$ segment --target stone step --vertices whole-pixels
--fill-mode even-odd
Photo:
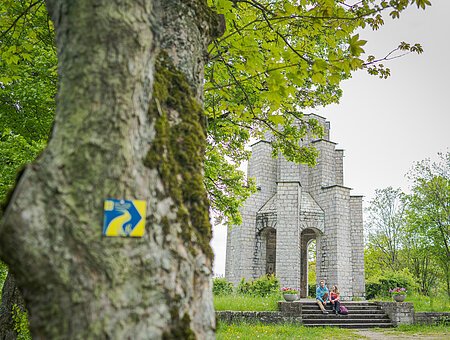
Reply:
[[[353,314],[351,315],[358,314],[366,314],[371,315],[384,314],[386,313],[382,310],[349,310],[349,314]],[[303,309],[302,312],[302,314],[322,314],[322,312],[318,307],[317,309],[311,310],[307,310]],[[326,309],[327,311],[331,313],[333,311],[330,309]]]
[[[349,323],[335,324],[328,324],[317,323],[313,324],[304,324],[304,326],[309,327],[328,327],[349,328],[358,329],[373,328],[389,328],[393,327],[393,323],[369,323],[353,324]]]
[[[345,302],[346,301],[340,303],[343,304],[352,308],[353,307],[369,307],[374,308],[374,307],[378,308],[379,307],[377,304],[361,303],[353,303]],[[307,303],[301,303],[303,307],[304,306],[317,306],[317,303],[315,302],[309,302]],[[329,305],[332,303],[328,302],[327,305]]]
[[[391,320],[389,318],[385,319],[375,319],[369,320],[365,319],[343,318],[323,318],[321,319],[303,319],[302,321],[304,325],[311,324],[318,324],[320,323],[324,325],[333,324],[356,324],[373,323],[377,323],[382,324],[391,323]]]
[[[364,305],[365,306],[369,305],[374,306],[378,306],[377,304],[373,302],[355,301],[344,301],[344,300],[340,302],[342,303],[350,306]],[[295,301],[300,303],[303,305],[315,305],[317,304],[315,300],[312,300],[308,301]]]
[[[352,307],[345,305],[349,311],[358,311],[356,310],[363,311],[381,311],[382,309],[378,307],[371,307],[371,308],[360,306],[356,306]],[[317,305],[315,306],[302,306],[302,311],[313,311],[320,310],[319,306]],[[326,309],[327,310],[332,310],[332,306],[330,305],[329,307],[327,304]]]
[[[382,308],[378,306],[349,306],[345,304],[342,305],[346,306],[349,310],[352,309],[361,309],[374,310],[378,310]],[[302,305],[302,309],[313,309],[318,308],[320,307],[316,304],[317,305],[307,305],[309,306]],[[327,304],[326,307],[331,309],[332,307],[332,305],[331,304]]]
[[[351,314],[345,315],[325,314],[321,313],[311,314],[307,314],[303,313],[302,316],[303,319],[320,319],[325,317],[330,318],[336,318],[341,319],[345,318],[366,319],[390,319],[387,315],[383,313],[379,314]]]

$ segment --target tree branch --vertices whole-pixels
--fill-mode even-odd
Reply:
[[[18,21],[33,7],[43,1],[39,0],[35,2],[30,4],[14,21],[9,28],[0,35],[0,39],[4,37],[12,28],[14,28]]]

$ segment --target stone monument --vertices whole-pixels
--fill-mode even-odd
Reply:
[[[365,296],[362,197],[350,195],[351,189],[343,185],[343,150],[336,149],[336,144],[329,139],[330,124],[325,118],[312,114],[305,115],[304,119],[315,118],[324,128],[324,139],[312,139],[308,136],[301,141],[306,145],[312,143],[319,152],[317,165],[313,168],[287,161],[283,156],[273,158],[270,140],[261,140],[252,145],[252,155],[248,164],[248,176],[256,179],[258,191],[245,202],[241,212],[243,221],[241,225],[234,226],[227,231],[226,278],[237,285],[242,278],[253,279],[266,274],[275,274],[280,280],[282,286],[300,288],[300,297],[306,297],[308,292],[308,245],[312,240],[316,239],[316,280],[325,279],[329,287],[335,284],[339,287],[343,299],[361,298]]]

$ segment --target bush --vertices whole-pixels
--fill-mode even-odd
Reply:
[[[273,275],[265,275],[257,279],[249,281],[248,282],[243,278],[237,287],[237,291],[239,294],[264,297],[275,293],[279,293],[280,289],[280,283],[278,279]]]
[[[229,283],[225,278],[214,278],[213,281],[213,294],[218,296],[219,295],[231,295],[233,292],[233,285],[230,281]]]
[[[314,298],[316,297],[316,284],[308,284],[308,296]]]
[[[380,277],[376,279],[372,280],[366,282],[366,299],[373,299],[379,297],[386,297],[390,296],[389,290],[398,287],[404,287],[408,291],[413,290],[416,286],[414,278],[407,269],[403,269],[405,270],[394,272],[389,272]]]

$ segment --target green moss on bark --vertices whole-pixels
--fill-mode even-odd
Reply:
[[[195,340],[196,338],[194,331],[190,327],[191,320],[188,314],[186,312],[181,319],[179,318],[178,309],[173,309],[171,312],[172,321],[172,325],[177,325],[180,327],[173,327],[170,331],[163,333],[163,339],[178,339]]]
[[[158,192],[159,199],[170,196],[174,202],[174,209],[177,209],[177,221],[182,224],[182,237],[184,241],[189,243],[191,252],[196,253],[196,248],[200,248],[211,260],[213,256],[212,250],[209,244],[211,237],[211,227],[209,219],[209,204],[203,182],[203,165],[206,142],[206,133],[202,108],[195,98],[194,92],[183,73],[177,70],[165,52],[158,56],[155,68],[155,76],[152,101],[149,107],[149,114],[151,119],[155,120],[156,136],[143,163],[148,167],[157,170],[163,182],[164,192]]]

